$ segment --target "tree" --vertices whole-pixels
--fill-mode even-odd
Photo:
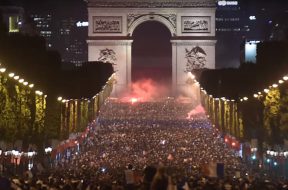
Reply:
[[[280,92],[278,88],[271,88],[264,100],[264,127],[268,138],[268,142],[269,142],[273,145],[279,143],[280,143],[280,139],[278,137],[279,131],[280,107]]]

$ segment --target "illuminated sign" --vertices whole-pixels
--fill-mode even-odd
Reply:
[[[77,27],[87,27],[89,24],[89,22],[82,22],[78,21],[76,24]]]
[[[249,19],[252,20],[256,20],[256,16],[249,16]]]
[[[220,0],[222,1],[218,1],[218,5],[221,6],[237,6],[238,5],[238,1],[230,1]]]

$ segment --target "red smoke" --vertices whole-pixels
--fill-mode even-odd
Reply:
[[[197,116],[202,115],[204,116],[205,115],[205,111],[203,107],[200,105],[198,105],[198,106],[188,113],[187,119],[193,119],[193,116]]]
[[[131,92],[130,94],[126,94],[122,100],[123,101],[130,101],[130,103],[132,99],[137,99],[137,101],[152,101],[156,99],[167,97],[169,93],[169,91],[167,87],[163,85],[158,84],[154,81],[150,79],[144,79],[133,83],[131,87]]]

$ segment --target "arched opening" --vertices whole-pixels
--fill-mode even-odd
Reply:
[[[132,70],[131,74],[133,83],[140,81],[151,79],[157,84],[168,87],[169,91],[171,91],[172,81],[172,46],[170,41],[171,39],[171,33],[167,27],[163,24],[157,21],[147,21],[138,25],[133,32],[132,55]]]

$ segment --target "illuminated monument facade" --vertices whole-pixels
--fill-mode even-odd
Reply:
[[[144,22],[153,21],[160,22],[168,28],[172,36],[170,41],[172,45],[172,91],[174,95],[182,94],[186,96],[191,86],[188,72],[194,69],[204,68],[215,69],[215,63],[215,4],[215,0],[88,0],[88,16],[89,22],[88,41],[88,61],[106,61],[112,63],[116,72],[116,83],[114,91],[116,95],[128,90],[131,85],[131,55],[133,39],[132,35],[135,29]]]

